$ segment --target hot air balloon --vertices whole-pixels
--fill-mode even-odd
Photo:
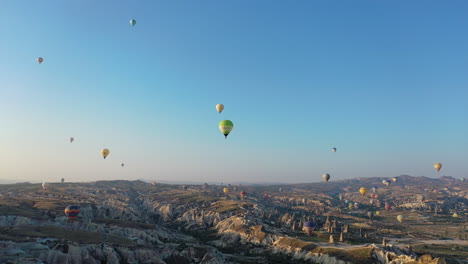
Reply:
[[[269,194],[267,193],[265,193],[264,196],[265,199],[269,198]]]
[[[374,213],[370,211],[368,212],[367,213],[368,217],[371,218],[372,218],[373,214]]]
[[[153,181],[152,184],[154,186],[158,185],[157,184],[157,182]]]
[[[226,195],[227,194],[229,193],[229,189],[228,188],[224,188],[223,191]]]
[[[359,209],[360,202],[359,204],[359,202],[355,202],[354,205],[354,209]]]
[[[233,129],[233,123],[229,120],[222,120],[219,124],[219,128],[222,133],[224,134],[225,138],[226,138]]]
[[[391,181],[389,180],[383,180],[382,183],[387,186],[390,186],[391,185]]]
[[[61,178],[61,183],[64,183],[64,178]]]
[[[131,19],[130,22],[130,23],[133,27],[136,23],[136,20],[135,19]]]
[[[393,177],[392,180],[393,182],[397,182],[398,181],[398,177]]]
[[[42,188],[45,190],[47,190],[49,185],[49,183],[45,182],[42,183]]]
[[[124,163],[121,163],[121,167],[124,167]]]
[[[461,178],[461,182],[465,182],[465,178]]]
[[[442,167],[442,164],[440,163],[435,163],[434,166],[435,169],[439,172]]]
[[[373,192],[375,193],[377,191],[378,187],[377,186],[373,186],[372,189]]]
[[[216,105],[216,109],[220,114],[224,109],[224,105],[222,104],[218,104]]]
[[[455,212],[452,216],[452,217],[457,218],[460,216],[456,213]]]
[[[364,195],[365,197],[365,195],[367,192],[367,188],[363,187],[362,186],[359,190],[359,191],[363,197]]]
[[[278,192],[282,192],[282,188],[277,189],[280,191]]]
[[[338,198],[339,198],[340,202],[341,201],[343,200],[343,196],[340,194]]]
[[[400,223],[402,223],[404,219],[403,215],[399,215],[398,214],[397,219]]]
[[[348,200],[343,201],[347,204],[348,202],[349,204],[349,200]]]
[[[381,215],[381,211],[376,211],[375,214],[376,215],[378,216]]]
[[[64,211],[65,213],[65,214],[69,220],[75,220],[80,212],[80,207],[76,205],[69,205],[71,206],[67,206]]]
[[[102,149],[100,152],[104,159],[107,159],[105,158],[109,155],[110,151],[107,149]]]
[[[246,192],[245,191],[241,191],[243,192],[240,192],[240,195],[243,199],[246,195]]]
[[[314,225],[316,224],[310,221],[306,221],[305,223],[304,221],[303,229],[307,234],[307,235],[311,236],[314,230],[316,225]]]
[[[188,186],[184,185],[182,186],[183,190],[187,190],[188,188]]]
[[[328,182],[330,178],[330,174],[326,173],[322,175],[323,178],[325,182]]]
[[[332,151],[335,152],[337,151],[337,148],[332,148]]]
[[[349,210],[350,209],[353,209],[354,205],[351,201],[348,205]]]
[[[45,60],[41,57],[37,58],[38,63],[40,64]]]
[[[70,143],[73,143],[74,139],[75,141],[74,137],[70,137],[70,140],[69,138]]]
[[[387,211],[391,210],[391,207],[389,203],[385,203],[385,210]]]

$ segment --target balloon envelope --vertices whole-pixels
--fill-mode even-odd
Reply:
[[[304,221],[303,229],[309,236],[313,234],[312,233],[314,230],[316,225],[314,225],[316,224],[310,221],[306,221],[305,223]]]
[[[385,203],[385,210],[388,211],[392,208],[391,207],[389,203]]]
[[[224,109],[224,105],[222,104],[218,104],[216,105],[216,109],[220,114]]]
[[[40,56],[37,60],[40,65],[43,61],[43,58],[41,57]]]
[[[332,151],[335,152],[337,151],[337,148],[332,148]]]
[[[224,193],[228,193],[229,191],[229,189],[228,188],[224,188],[223,191]]]
[[[362,186],[359,190],[359,191],[363,197],[367,192],[367,188],[363,187]]]
[[[326,173],[322,175],[323,178],[325,182],[328,182],[330,178],[330,174]]]
[[[102,149],[100,152],[104,159],[109,155],[110,151],[107,149]]]
[[[42,184],[42,188],[45,190],[47,190],[47,189],[49,185],[47,182],[43,182]]]
[[[70,137],[70,143],[73,143],[74,139],[75,141],[74,137]]]
[[[398,214],[397,219],[401,224],[404,219],[403,215],[399,215]]]
[[[72,206],[67,206],[64,211],[66,216],[69,218],[67,219],[73,220],[77,218],[79,213],[80,213],[80,207],[76,205],[70,205]]]
[[[219,124],[219,129],[224,135],[226,139],[227,137],[232,130],[233,130],[233,126],[234,126],[232,121],[228,120],[222,120]]]
[[[130,23],[133,27],[136,23],[136,20],[135,19],[131,19],[130,22]]]
[[[434,167],[437,171],[440,171],[441,167],[442,169],[442,164],[440,163],[436,163],[435,162]]]

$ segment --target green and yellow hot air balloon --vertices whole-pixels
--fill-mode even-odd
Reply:
[[[227,137],[231,131],[232,131],[234,126],[232,121],[228,120],[224,120],[219,123],[219,128],[220,130],[224,135],[226,139]]]

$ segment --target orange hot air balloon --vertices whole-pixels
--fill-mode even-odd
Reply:
[[[385,210],[387,211],[391,210],[391,207],[389,203],[385,203]]]
[[[363,187],[362,186],[359,190],[359,191],[363,197],[364,195],[365,197],[365,195],[367,192],[367,188]]]

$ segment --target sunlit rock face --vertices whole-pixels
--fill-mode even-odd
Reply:
[[[406,227],[397,223],[391,211],[387,212],[380,208],[383,213],[370,219],[367,213],[373,208],[391,199],[393,209],[413,214],[407,218],[410,224],[436,223],[434,216],[446,217],[449,212],[451,219],[459,222],[463,219],[451,218],[454,212],[464,216],[466,189],[461,185],[444,187],[435,193],[427,186],[417,187],[422,191],[402,197],[397,192],[408,189],[400,188],[386,192],[381,191],[371,206],[368,198],[356,193],[356,188],[366,184],[364,177],[350,189],[348,194],[340,184],[334,190],[332,181],[327,183],[325,193],[321,192],[321,185],[312,192],[313,184],[301,191],[302,185],[275,193],[268,189],[269,197],[264,196],[265,191],[255,191],[257,187],[242,187],[249,194],[242,199],[236,194],[223,195],[222,188],[189,186],[188,190],[168,185],[162,188],[141,182],[116,181],[93,184],[77,184],[73,188],[77,193],[60,193],[61,186],[51,185],[48,192],[33,189],[29,183],[24,190],[1,189],[0,218],[0,263],[52,263],[259,263],[317,263],[342,264],[357,263],[346,250],[358,247],[365,252],[368,262],[386,264],[445,263],[443,259],[427,256],[418,257],[410,248],[390,242],[383,246],[369,246],[373,243],[380,244],[384,237],[404,237],[407,233]],[[80,214],[77,220],[71,221],[63,214],[64,207],[71,204],[80,205]],[[316,224],[316,229],[311,237],[306,236],[302,228],[306,220]],[[349,210],[343,199],[361,203],[360,210]],[[406,182],[409,178],[402,177],[399,182]],[[339,252],[329,252],[330,248]],[[412,235],[417,233],[411,229]],[[21,193],[21,199],[16,198]]]

